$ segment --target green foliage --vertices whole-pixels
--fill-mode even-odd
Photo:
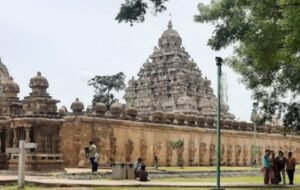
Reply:
[[[124,80],[125,80],[125,76],[123,72],[119,72],[118,74],[112,75],[96,76],[93,78],[89,80],[88,84],[89,86],[93,86],[95,90],[94,89],[95,94],[93,97],[92,103],[93,107],[97,102],[101,102],[105,104],[108,110],[110,107],[116,100],[113,93],[112,94],[112,90],[119,91],[124,89],[125,85]]]
[[[173,141],[171,147],[172,145],[172,149],[178,149],[183,147],[184,145],[184,141],[182,140],[176,140],[178,141]]]
[[[300,2],[297,0],[266,0],[262,1],[244,0],[220,0],[214,1],[209,5],[198,4],[199,14],[195,18],[195,22],[208,22],[215,25],[215,30],[213,36],[209,39],[208,44],[215,50],[219,50],[230,45],[236,45],[234,55],[226,60],[226,63],[242,76],[242,81],[247,87],[253,91],[253,97],[260,102],[260,108],[263,113],[263,121],[270,120],[277,118],[283,118],[285,125],[293,128],[300,129],[300,114],[296,113],[299,109],[300,105],[296,99],[299,95],[300,89],[300,26]]]
[[[125,3],[121,5],[120,11],[115,19],[119,21],[117,22],[123,22],[123,21],[127,23],[127,22],[131,23],[132,26],[133,22],[144,22],[144,17],[147,11],[148,7],[148,3],[144,0],[125,0]],[[149,0],[151,4],[153,4],[154,13],[157,13],[162,12],[166,10],[166,8],[163,4],[169,0]]]

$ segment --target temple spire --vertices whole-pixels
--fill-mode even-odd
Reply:
[[[170,21],[169,19],[168,28],[171,29],[172,29],[172,25],[173,27],[172,22],[172,13],[169,13]]]
[[[168,29],[172,29],[172,28],[173,24],[172,26],[172,21],[170,20],[168,24]]]

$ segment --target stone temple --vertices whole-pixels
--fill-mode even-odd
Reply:
[[[202,77],[202,74],[196,64],[182,45],[182,40],[177,31],[173,29],[171,20],[168,25],[168,29],[164,31],[158,42],[158,47],[155,47],[152,55],[146,61],[143,65],[138,74],[138,80],[133,78],[129,81],[124,98],[128,107],[132,107],[138,109],[140,115],[145,116],[149,116],[153,111],[174,112],[181,112],[186,114],[190,114],[206,116],[215,116],[216,110],[216,97],[213,93],[210,80]],[[223,100],[221,114],[224,119],[234,119],[233,115],[229,113],[229,107]]]
[[[130,80],[125,95],[126,104],[113,103],[108,111],[104,103],[98,102],[93,112],[85,111],[83,103],[77,98],[70,107],[72,111],[70,113],[64,105],[58,110],[56,104],[60,101],[51,97],[47,92],[50,85],[47,79],[39,72],[28,81],[31,93],[22,99],[17,96],[21,89],[10,75],[5,65],[0,61],[0,169],[8,169],[13,170],[17,169],[18,154],[7,152],[8,148],[15,148],[19,146],[19,140],[37,143],[37,149],[26,149],[26,170],[48,171],[53,170],[62,170],[66,167],[89,167],[89,161],[85,156],[84,148],[88,146],[90,140],[94,141],[100,154],[100,166],[108,167],[115,162],[131,163],[139,157],[143,159],[147,166],[153,166],[154,157],[158,157],[160,166],[203,166],[216,165],[216,130],[215,121],[216,99],[208,79],[202,77],[200,70],[181,45],[181,38],[169,22],[168,28],[159,39],[159,46],[144,65],[138,74],[139,78]],[[293,151],[296,157],[300,157],[300,137],[290,133],[285,136],[281,134],[282,126],[266,125],[257,125],[257,142],[255,147],[253,141],[253,124],[242,121],[235,121],[233,115],[229,113],[229,106],[222,102],[221,136],[221,164],[229,166],[249,166],[254,159],[261,165],[261,158],[265,149],[282,150],[286,155],[289,151]],[[181,141],[182,146],[174,150],[173,143]]]

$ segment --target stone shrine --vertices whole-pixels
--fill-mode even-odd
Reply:
[[[4,168],[17,169],[18,154],[13,153],[9,154],[5,154],[5,147],[19,147],[19,140],[25,140],[25,142],[34,142],[38,144],[37,149],[33,149],[27,150],[26,157],[26,170],[38,170],[42,171],[47,170],[63,170],[63,162],[59,147],[60,143],[59,135],[61,126],[63,121],[58,114],[56,104],[60,101],[52,99],[47,92],[48,84],[47,79],[38,72],[36,76],[31,79],[29,85],[33,92],[23,100],[19,100],[17,96],[20,90],[18,85],[13,81],[4,65],[0,62],[0,93],[1,103],[0,110],[1,114],[0,123],[0,145],[1,151],[0,155],[1,159],[0,164],[0,168]]]
[[[207,116],[214,116],[216,111],[216,97],[213,93],[210,80],[202,77],[202,74],[196,64],[182,45],[182,40],[177,31],[173,29],[171,20],[168,25],[168,29],[164,31],[158,42],[158,47],[155,47],[152,55],[146,61],[143,65],[138,74],[138,79],[133,78],[129,81],[124,98],[128,107],[132,107],[138,109],[139,115],[148,116],[155,111],[172,112],[181,112],[187,114]],[[234,119],[233,115],[229,113],[229,106],[222,102],[222,118]]]

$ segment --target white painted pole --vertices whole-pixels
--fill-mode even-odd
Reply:
[[[18,187],[19,189],[23,189],[24,187],[24,181],[25,175],[24,177],[25,161],[25,142],[24,140],[20,140],[19,143],[19,148],[20,150],[19,155],[18,172]]]

